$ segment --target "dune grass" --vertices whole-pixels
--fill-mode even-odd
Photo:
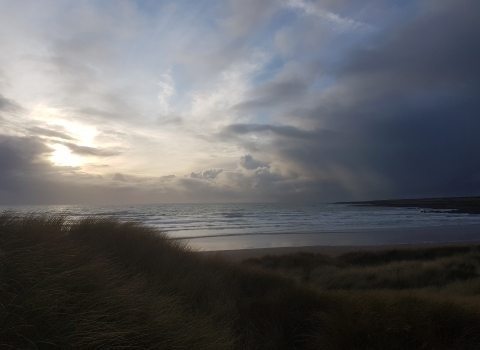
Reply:
[[[244,259],[243,264],[279,272],[323,289],[334,290],[404,289],[432,287],[443,287],[461,281],[469,280],[469,285],[474,281],[480,281],[477,277],[480,277],[480,246],[460,246],[408,249],[397,249],[374,252],[357,252],[347,253],[335,258],[324,255],[305,252],[278,256],[266,256],[259,258]]]
[[[0,348],[45,349],[118,349],[122,348],[153,349],[477,349],[480,342],[480,304],[476,297],[480,291],[478,273],[480,252],[476,247],[387,253],[362,253],[346,255],[336,258],[311,254],[299,254],[250,260],[237,264],[214,257],[202,256],[154,229],[135,223],[124,223],[111,219],[87,218],[72,223],[59,216],[17,216],[13,213],[3,213],[0,217]]]

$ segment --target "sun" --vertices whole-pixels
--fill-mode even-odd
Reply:
[[[54,144],[49,146],[55,150],[49,159],[56,165],[65,166],[70,166],[74,167],[82,165],[83,161],[82,158],[73,154],[68,147],[60,144]]]
[[[95,147],[94,138],[99,133],[96,127],[86,125],[71,121],[71,116],[67,111],[57,108],[49,107],[42,103],[34,107],[30,117],[37,122],[39,121],[49,125],[62,128],[64,133],[70,137],[68,142],[73,143],[79,146]],[[49,145],[54,150],[50,157],[50,161],[56,165],[67,166],[81,166],[86,160],[82,157],[75,154],[66,146],[51,139]]]

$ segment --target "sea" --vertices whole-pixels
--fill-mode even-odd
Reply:
[[[322,245],[374,245],[480,241],[480,215],[461,214],[448,211],[436,211],[417,208],[398,208],[319,203],[243,203],[239,204],[168,204],[116,206],[53,205],[31,206],[0,206],[0,212],[8,210],[21,214],[64,214],[68,220],[77,220],[87,216],[113,217],[123,221],[135,221],[154,227],[163,232],[170,238],[181,240],[196,249],[209,251],[235,249]]]

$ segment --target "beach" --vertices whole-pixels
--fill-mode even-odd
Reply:
[[[240,261],[251,258],[257,258],[268,255],[282,255],[301,252],[306,252],[310,253],[327,255],[332,257],[336,257],[346,253],[359,251],[366,252],[373,252],[397,249],[409,249],[426,248],[443,247],[476,245],[480,245],[480,239],[476,241],[452,242],[438,243],[408,244],[384,245],[358,246],[312,246],[290,247],[267,248],[247,249],[212,251],[200,251],[199,253],[203,255],[219,256],[231,261]]]
[[[262,234],[243,236],[214,237],[189,240],[188,244],[198,250],[201,254],[218,255],[234,261],[267,255],[279,255],[302,251],[336,256],[353,251],[375,251],[393,249],[404,249],[430,247],[464,245],[480,243],[480,225],[454,225],[450,226],[373,230],[354,230],[346,232],[326,232],[306,234],[260,235]]]

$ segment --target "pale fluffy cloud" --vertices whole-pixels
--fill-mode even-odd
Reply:
[[[340,16],[334,12],[328,11],[322,8],[321,2],[317,3],[309,1],[301,0],[287,0],[287,6],[296,9],[303,11],[307,15],[314,16],[335,26],[336,29],[341,31],[362,30],[372,30],[373,28],[371,25],[357,21],[353,20],[353,19]]]
[[[170,69],[166,73],[162,74],[161,78],[158,83],[160,90],[158,96],[158,101],[160,105],[160,114],[168,114],[169,112],[170,101],[174,96],[176,92],[173,81],[171,76]]]

